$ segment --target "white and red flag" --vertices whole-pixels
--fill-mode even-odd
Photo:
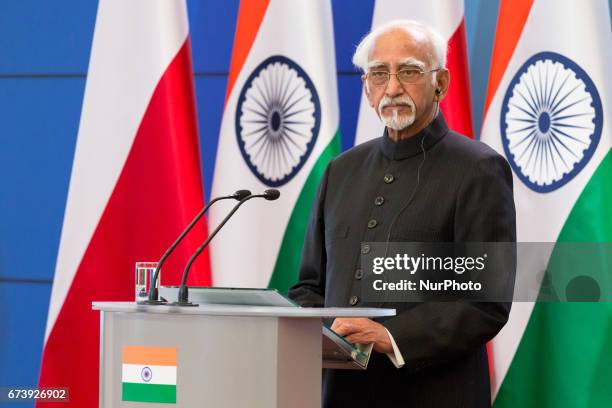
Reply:
[[[372,22],[372,30],[393,20],[406,19],[414,20],[428,25],[437,30],[448,43],[447,66],[451,73],[451,78],[449,91],[440,105],[441,109],[450,128],[469,137],[473,137],[473,132],[471,116],[471,105],[467,51],[464,15],[464,0],[376,0]],[[362,94],[355,140],[355,145],[381,136],[384,126],[374,111],[369,105],[366,97]]]
[[[134,262],[157,260],[203,205],[194,93],[186,5],[184,0],[101,0],[99,4],[79,129],[49,309],[39,386],[44,387],[69,387],[70,405],[78,407],[93,407],[98,405],[99,319],[97,313],[91,310],[91,301],[134,300]],[[206,236],[206,227],[202,224],[190,234],[164,266],[161,282],[177,284],[185,261]],[[194,266],[189,284],[210,284],[208,255],[204,254]]]

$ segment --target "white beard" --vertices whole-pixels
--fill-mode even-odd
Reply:
[[[397,131],[400,131],[408,127],[414,123],[415,117],[415,113],[412,111],[408,114],[399,115],[397,110],[393,110],[393,115],[382,116],[384,122],[386,126]]]
[[[390,98],[386,96],[380,101],[379,105],[378,112],[382,122],[388,127],[396,131],[400,131],[408,127],[414,123],[416,116],[416,107],[412,99],[408,96],[397,98]],[[383,110],[385,106],[397,104],[406,104],[410,109],[410,113],[406,114],[399,114],[399,109],[393,109],[391,114],[384,115]]]

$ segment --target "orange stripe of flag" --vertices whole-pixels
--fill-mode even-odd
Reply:
[[[249,53],[267,9],[270,0],[241,0],[239,7],[230,68],[226,97],[226,104],[235,82],[240,72]]]
[[[485,117],[488,109],[518,42],[533,4],[534,0],[502,0],[500,6],[493,50],[492,60],[485,106]]]
[[[123,364],[144,364],[151,365],[176,366],[177,356],[176,348],[140,346],[124,346],[122,360]]]

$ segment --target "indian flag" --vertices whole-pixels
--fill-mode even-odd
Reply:
[[[259,0],[240,2],[224,115],[221,128],[212,189],[213,197],[244,188],[257,192],[276,187],[282,192],[278,201],[253,200],[242,207],[211,244],[213,282],[216,286],[273,287],[285,292],[296,281],[307,222],[320,177],[330,159],[340,151],[338,128],[339,121],[331,6],[330,1],[314,0]],[[211,208],[209,223],[214,226],[218,224],[233,204],[220,203]]]
[[[502,0],[494,48],[482,140],[506,156],[513,170],[517,221],[517,239],[524,242],[612,242],[612,151],[612,135],[610,125],[604,122],[611,117],[612,87],[610,68],[612,57],[609,5],[607,0],[574,1],[542,0]],[[494,374],[493,389],[494,407],[597,407],[612,406],[610,387],[612,376],[612,303],[545,303],[523,302],[513,304],[509,322],[493,341]],[[558,262],[558,251],[553,250],[531,265],[529,271],[534,273]],[[589,274],[589,270],[575,270],[576,275]]]
[[[177,367],[177,349],[169,347],[124,346],[122,354],[122,401],[130,401],[164,403],[176,403]]]

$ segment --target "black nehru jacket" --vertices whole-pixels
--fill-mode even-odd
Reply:
[[[510,303],[435,302],[367,304],[359,299],[361,288],[360,254],[362,242],[386,242],[392,218],[399,212],[390,234],[391,242],[512,242],[516,240],[514,207],[511,170],[504,158],[484,144],[450,131],[441,113],[428,127],[409,139],[394,142],[386,135],[354,147],[330,162],[322,178],[309,222],[298,282],[290,291],[289,296],[303,306],[322,307],[379,306],[397,309],[397,316],[377,319],[392,335],[406,363],[398,370],[385,354],[373,353],[367,371],[341,370],[325,370],[323,382],[323,407],[490,407],[490,384],[485,344],[500,331],[508,319]],[[420,182],[417,188],[417,171],[421,163]]]

